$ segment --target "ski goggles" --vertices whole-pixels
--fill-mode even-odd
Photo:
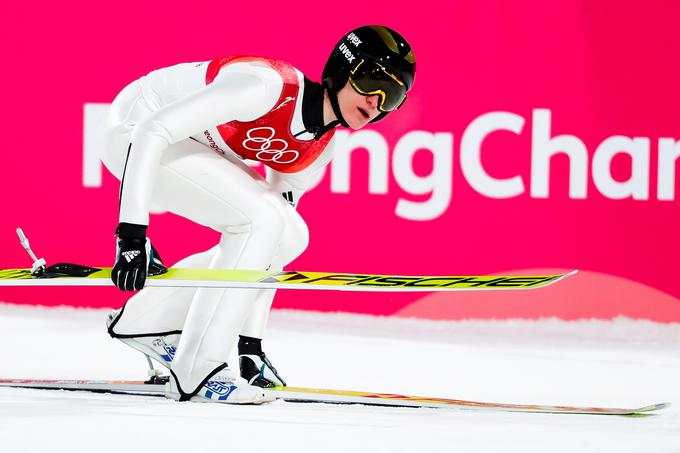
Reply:
[[[365,96],[378,95],[379,97],[378,109],[382,112],[389,112],[398,108],[402,105],[406,98],[407,86],[397,76],[389,72],[385,67],[374,61],[370,60],[362,59],[351,72],[349,77],[349,81],[351,85],[356,91]]]

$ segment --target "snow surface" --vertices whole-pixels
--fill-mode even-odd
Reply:
[[[262,406],[179,403],[161,398],[18,389],[0,389],[0,452],[247,452],[429,452],[450,451],[611,452],[680,451],[680,324],[663,324],[625,319],[609,321],[431,321],[281,310],[272,312],[265,350],[291,385],[365,390],[501,402],[629,407],[668,401],[676,404],[658,415],[642,418],[582,415],[531,414],[353,406],[277,402]],[[0,342],[3,356],[0,378],[144,379],[146,362],[143,356],[107,336],[104,327],[105,311],[67,308],[47,308],[0,304]]]

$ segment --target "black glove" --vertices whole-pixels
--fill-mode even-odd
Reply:
[[[147,226],[124,223],[120,223],[117,230],[118,235],[116,261],[112,269],[111,277],[114,284],[122,290],[132,291],[137,290],[141,290],[144,286],[149,265],[150,252],[151,248],[150,242],[146,237]]]

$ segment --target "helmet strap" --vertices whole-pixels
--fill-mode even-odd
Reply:
[[[373,123],[377,122],[381,120],[387,116],[389,112],[381,112],[378,116],[369,122]]]
[[[349,127],[344,118],[341,112],[339,104],[337,97],[337,93],[336,89],[334,89],[332,80],[329,78],[323,79],[323,85],[327,92],[329,97],[330,102],[338,123],[345,127]]]

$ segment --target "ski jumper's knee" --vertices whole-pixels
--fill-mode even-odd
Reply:
[[[286,217],[286,225],[281,239],[280,248],[273,264],[273,268],[282,268],[299,256],[305,251],[309,243],[309,230],[306,223],[302,218],[295,210],[291,208],[291,212]]]

